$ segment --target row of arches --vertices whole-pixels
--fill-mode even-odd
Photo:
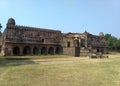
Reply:
[[[25,46],[24,48],[23,46],[22,53],[24,55],[29,55],[34,54],[32,55],[43,54],[41,55],[48,54],[52,54],[50,55],[56,54],[60,54],[60,50],[61,52],[60,47],[52,48],[54,47],[45,48],[47,47],[37,48],[39,47],[34,47],[32,51],[32,48],[29,46]],[[20,55],[21,52],[20,47],[16,46],[17,47],[13,47],[13,55]]]

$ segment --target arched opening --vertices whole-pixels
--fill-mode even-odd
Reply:
[[[81,46],[80,44],[81,47],[85,47],[85,40],[83,39],[81,39]]]
[[[60,54],[60,48],[58,46],[55,51],[56,54]]]
[[[13,55],[20,55],[20,48],[18,47],[14,47],[13,50]]]
[[[54,48],[52,47],[50,47],[48,51],[48,54],[54,54]]]
[[[97,48],[97,52],[100,52],[99,48],[98,50]]]
[[[30,54],[29,55],[32,53],[31,52],[31,48],[29,46],[25,46],[23,50],[23,54],[26,55]]]
[[[74,40],[74,45],[75,47],[79,47],[79,40]]]
[[[42,43],[44,43],[44,39],[42,39]]]
[[[101,53],[104,53],[104,51],[105,50],[101,49]]]
[[[42,47],[41,50],[41,54],[47,54],[47,51],[45,47]]]
[[[39,48],[35,47],[33,49],[33,54],[37,55],[38,53],[39,55]]]
[[[68,40],[67,45],[67,47],[71,47],[71,44]]]

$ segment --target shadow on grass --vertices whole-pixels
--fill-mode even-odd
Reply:
[[[16,66],[25,65],[32,64],[38,64],[36,63],[30,59],[28,58],[0,58],[0,67]]]

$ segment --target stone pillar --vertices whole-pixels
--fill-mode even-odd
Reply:
[[[31,50],[30,55],[33,55],[33,46],[30,47]]]
[[[13,55],[13,50],[14,49],[10,48],[8,50],[9,55]]]
[[[6,53],[8,54],[6,55],[13,55],[13,48],[12,50],[13,46],[8,45],[7,48],[8,49]]]
[[[63,47],[61,47],[60,50],[60,54],[63,54]]]
[[[19,47],[20,49],[20,55],[23,55],[23,47]]]
[[[46,47],[44,48],[46,48],[46,52],[45,55],[49,54],[48,53],[48,49],[50,48]]]
[[[39,54],[41,54],[41,47],[39,47]]]
[[[56,55],[55,50],[57,48],[53,47],[54,51],[53,49],[53,56],[55,53]]]

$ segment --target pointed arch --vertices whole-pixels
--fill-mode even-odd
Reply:
[[[33,54],[37,55],[38,53],[39,55],[39,48],[35,47],[33,49]]]
[[[23,49],[23,54],[26,55],[30,55],[31,53],[31,48],[29,46],[25,46]]]
[[[41,50],[41,54],[47,54],[47,49],[44,47],[42,47]]]
[[[60,54],[60,48],[58,46],[55,51],[55,54]]]
[[[20,48],[16,46],[16,47],[13,48],[13,55],[20,55]]]
[[[54,54],[54,48],[52,47],[50,47],[48,51],[48,54]]]

